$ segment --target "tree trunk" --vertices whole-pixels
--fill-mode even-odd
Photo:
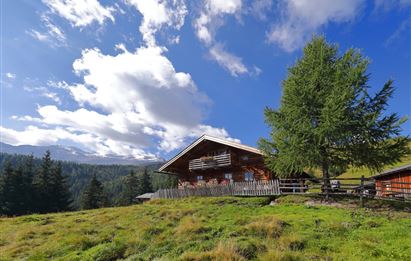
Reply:
[[[328,203],[329,199],[329,195],[331,187],[330,184],[330,178],[328,168],[326,165],[323,165],[322,169],[323,175],[323,184],[325,195],[325,199]]]

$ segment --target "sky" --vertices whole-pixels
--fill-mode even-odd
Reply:
[[[303,46],[314,35],[324,35],[329,42],[338,43],[341,54],[349,48],[356,48],[371,61],[369,68],[371,93],[377,91],[389,79],[393,79],[396,90],[388,110],[405,117],[411,114],[411,0],[198,0],[194,1],[174,0],[129,0],[109,1],[87,0],[15,0],[1,2],[1,62],[0,89],[1,93],[0,141],[14,145],[54,145],[73,146],[100,155],[115,155],[140,159],[152,159],[169,158],[204,133],[255,146],[259,138],[269,136],[269,130],[264,121],[263,111],[265,107],[279,108],[281,95],[281,82],[287,77],[287,70],[301,56]],[[403,135],[411,135],[411,120],[403,126]]]

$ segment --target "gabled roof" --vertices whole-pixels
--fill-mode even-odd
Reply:
[[[235,142],[224,139],[219,138],[207,135],[202,135],[202,136],[193,142],[187,147],[159,168],[159,171],[162,171],[178,159],[184,155],[203,141],[207,140],[226,145],[232,147],[247,151],[253,153],[257,154],[262,155],[261,151],[253,147],[245,145]]]
[[[151,199],[154,193],[147,193],[140,195],[135,198],[139,199]]]
[[[388,170],[376,175],[375,175],[370,178],[378,178],[380,177],[389,175],[394,174],[400,172],[407,171],[407,170],[411,171],[411,164],[409,164],[400,167]]]

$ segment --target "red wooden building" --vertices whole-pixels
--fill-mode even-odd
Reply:
[[[265,167],[262,152],[255,148],[227,140],[206,135],[203,135],[159,168],[159,172],[171,175],[176,175],[179,179],[179,187],[189,187],[207,184],[217,184],[243,181],[266,180],[273,179],[273,173]]]
[[[387,197],[394,197],[411,198],[411,164],[389,170],[388,170],[372,177],[375,181],[376,196]]]

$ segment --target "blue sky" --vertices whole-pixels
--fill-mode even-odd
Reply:
[[[40,1],[18,0],[1,2],[1,141],[15,145],[25,144],[40,145],[58,144],[71,145],[102,155],[112,154],[145,159],[167,158],[203,133],[239,141],[254,146],[260,136],[267,136],[269,131],[264,123],[263,110],[265,106],[278,107],[281,95],[281,82],[286,76],[286,71],[301,55],[302,48],[313,34],[324,34],[328,41],[338,43],[342,52],[351,47],[359,48],[372,62],[369,68],[371,92],[377,90],[390,78],[395,80],[396,91],[388,110],[404,116],[411,113],[411,25],[411,0],[277,0],[206,0],[202,1],[166,0],[124,0],[120,1],[74,0],[44,0]],[[411,135],[411,124],[409,120],[404,126],[403,134]]]

